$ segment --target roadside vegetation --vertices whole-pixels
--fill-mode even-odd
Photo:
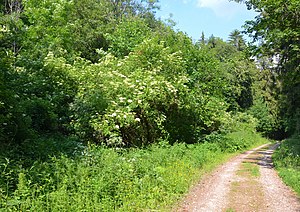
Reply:
[[[276,151],[273,157],[274,162],[275,166],[283,180],[283,181],[295,191],[297,192],[298,196],[300,196],[300,183],[299,185],[300,179],[300,140],[299,136],[295,137],[283,141],[279,148]]]
[[[24,211],[28,210],[43,211],[83,211],[128,211],[151,210],[169,210],[189,189],[192,184],[198,181],[203,174],[208,172],[231,156],[247,148],[268,142],[254,132],[242,138],[234,134],[230,138],[219,140],[221,142],[208,141],[203,143],[187,145],[183,143],[171,145],[164,141],[154,144],[142,149],[132,148],[127,149],[117,148],[109,148],[97,145],[83,146],[78,142],[71,139],[66,140],[62,138],[32,141],[17,148],[10,148],[6,151],[7,155],[1,155],[1,162],[0,169],[2,177],[0,183],[0,207],[5,211]],[[232,148],[240,145],[241,139],[246,143],[237,150]],[[227,142],[228,148],[221,145],[222,140]],[[57,149],[64,152],[58,153]],[[62,141],[63,145],[57,143]]]
[[[157,0],[98,0],[67,1],[63,0],[1,0],[0,6],[0,208],[4,211],[32,210],[37,211],[101,210],[106,211],[116,210],[131,211],[166,208],[180,197],[200,175],[223,161],[226,157],[266,141],[261,136],[281,139],[299,132],[299,74],[299,20],[292,17],[299,6],[298,1],[277,1],[269,0],[265,2],[246,1],[247,5],[262,13],[255,21],[246,23],[246,31],[254,37],[253,44],[247,44],[238,30],[233,30],[227,42],[213,35],[207,36],[203,33],[200,39],[195,42],[183,32],[174,30],[172,20],[160,20],[155,17],[155,11],[160,7]],[[282,24],[281,11],[286,11],[288,24]],[[274,55],[279,57],[277,65],[272,62]],[[266,29],[266,23],[272,31],[271,36]],[[287,4],[289,9],[281,8]],[[271,22],[273,18],[281,21]],[[271,11],[267,17],[265,11]],[[256,46],[259,39],[261,46]]]

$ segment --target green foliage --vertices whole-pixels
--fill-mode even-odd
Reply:
[[[249,7],[254,9],[260,13],[253,21],[248,21],[246,25],[246,29],[248,33],[252,34],[254,41],[260,40],[263,41],[262,45],[258,46],[257,51],[262,54],[272,56],[279,54],[280,60],[281,65],[283,65],[283,71],[297,71],[299,62],[299,44],[298,40],[299,36],[299,28],[298,30],[299,19],[298,17],[299,13],[298,9],[300,5],[299,1],[295,0],[282,1],[270,0],[262,1],[250,0],[248,1],[238,1],[241,2],[245,2]]]
[[[274,162],[275,166],[279,167],[292,168],[298,169],[300,166],[300,159],[299,155],[300,151],[299,138],[297,137],[283,141],[282,143],[278,148],[274,155]]]
[[[240,31],[238,30],[234,30],[230,33],[229,38],[229,43],[236,47],[238,51],[239,50],[240,51],[244,49],[246,45],[244,44],[246,43]]]
[[[256,128],[258,123],[257,119],[252,116],[245,113],[237,113],[233,115],[232,114],[228,114],[225,120],[224,119],[222,125],[220,128],[220,133],[213,133],[205,137],[205,141],[216,143],[220,146],[223,151],[232,152],[240,151],[241,150],[252,147],[257,144],[268,143],[267,139],[263,138],[258,134],[256,132]]]
[[[266,38],[265,42],[259,49],[266,55],[280,54],[281,64],[286,72],[282,76],[283,87],[273,72],[259,71],[248,57],[241,35],[236,31],[231,34],[229,44],[213,36],[206,40],[203,33],[201,44],[193,42],[186,34],[173,30],[171,26],[155,19],[154,13],[157,8],[157,0],[121,1],[102,0],[98,1],[88,0],[75,1],[61,0],[28,0],[14,2],[14,7],[4,8],[3,0],[0,6],[0,193],[0,210],[17,211],[59,211],[116,211],[164,210],[183,194],[200,173],[210,169],[212,164],[216,164],[227,155],[266,141],[254,132],[256,128],[268,135],[280,122],[276,119],[279,113],[277,101],[285,101],[291,104],[286,116],[289,121],[285,126],[295,132],[300,129],[297,92],[299,79],[297,73],[298,49],[296,25],[297,19],[288,18],[288,25],[282,23],[281,13],[292,18],[299,3],[291,0],[284,4],[271,0],[260,2],[250,1],[258,10],[265,11],[254,22],[248,23],[248,32],[258,29],[256,38]],[[294,155],[283,161],[293,164],[298,163]],[[287,95],[279,95],[272,91],[282,89]],[[271,22],[273,9],[278,16]],[[98,144],[83,147],[82,143]],[[288,6],[287,12],[281,9]],[[270,24],[267,32],[266,24]]]
[[[225,76],[227,70],[221,69],[216,59],[205,50],[201,51],[197,58],[198,62],[197,70],[190,73],[185,69],[189,59],[183,59],[183,52],[164,46],[164,42],[160,42],[156,38],[143,40],[126,58],[117,58],[99,49],[102,58],[98,63],[90,64],[80,61],[86,64],[73,67],[73,78],[78,79],[80,86],[79,91],[71,107],[73,112],[72,125],[78,134],[98,142],[105,142],[111,145],[135,145],[139,146],[154,142],[160,138],[170,138],[170,142],[182,141],[192,143],[199,140],[202,135],[217,131],[227,118],[228,105],[225,94],[230,89],[238,89],[231,84],[236,74]],[[211,70],[208,76],[205,70]],[[242,90],[239,95],[245,96]],[[242,87],[243,82],[237,85]],[[250,81],[247,86],[252,86]]]
[[[254,97],[253,90],[253,85],[255,81],[255,77],[257,74],[257,69],[252,61],[251,62],[245,53],[240,51],[230,44],[223,41],[219,38],[212,37],[210,37],[205,46],[201,46],[204,51],[202,52],[206,54],[205,62],[201,64],[201,65],[205,65],[204,70],[209,67],[213,68],[215,74],[216,80],[211,80],[211,88],[220,95],[225,98],[227,103],[229,103],[229,110],[244,110],[252,106]],[[208,64],[204,63],[211,60],[214,61],[213,64]],[[209,60],[209,55],[211,59]],[[207,85],[207,82],[204,84]]]
[[[282,132],[285,127],[282,122],[280,116],[279,112],[280,110],[279,95],[281,87],[281,83],[278,79],[277,73],[267,68],[269,62],[263,60],[264,65],[262,67],[259,75],[255,76],[256,80],[254,82],[253,88],[254,96],[253,105],[249,108],[248,113],[252,115],[257,118],[258,122],[257,130],[262,133],[266,136],[270,137],[273,139],[283,139],[284,135]]]
[[[108,137],[107,142],[114,145],[127,144],[139,145],[150,143],[165,135],[164,123],[166,119],[167,111],[176,110],[184,105],[181,95],[188,93],[188,89],[184,84],[187,80],[185,75],[178,75],[174,78],[168,79],[168,72],[172,71],[183,72],[180,65],[182,62],[180,56],[176,54],[170,54],[166,48],[159,44],[155,44],[152,40],[146,40],[139,48],[149,52],[144,54],[138,49],[134,53],[123,59],[118,59],[109,54],[104,57],[96,64],[92,64],[85,67],[85,72],[80,77],[81,81],[78,95],[72,105],[72,109],[77,112],[72,123],[76,130],[79,134],[87,128],[92,129],[89,136],[101,142],[105,140],[99,138]],[[76,76],[79,72],[76,69],[74,73]]]
[[[253,145],[257,144],[258,143],[263,144],[268,142],[268,141],[257,134],[253,132],[249,131],[237,131],[239,132],[234,132],[230,133],[225,136],[225,141],[220,144],[224,150],[225,149],[227,150],[225,151],[233,152],[242,150],[246,148],[253,147]]]
[[[240,131],[247,131],[255,133],[258,122],[258,121],[256,118],[249,114],[240,112],[239,112],[232,114],[233,113],[227,114],[227,115],[224,119],[222,123],[223,123],[222,127],[220,128],[221,132],[226,133],[224,134],[228,133]]]
[[[108,42],[110,42],[109,48],[109,52],[118,57],[122,57],[126,56],[131,52],[135,49],[134,48],[138,46],[138,44],[142,43],[147,37],[149,37],[151,30],[147,25],[143,19],[133,18],[129,19],[127,19],[118,24],[117,28],[115,29],[113,33],[108,35]]]
[[[298,195],[299,197],[300,193],[300,187],[299,183],[300,179],[300,173],[299,169],[283,168],[278,168],[278,171],[280,176],[286,184],[294,190]]]
[[[223,161],[228,155],[222,147],[215,143],[194,144],[190,145],[182,144],[169,145],[167,141],[162,141],[158,144],[151,145],[144,149],[131,149],[109,148],[101,146],[93,146],[84,147],[75,141],[61,137],[54,138],[44,138],[44,140],[32,140],[25,143],[18,149],[9,148],[11,153],[6,155],[1,152],[0,163],[0,207],[4,210],[35,210],[44,211],[49,209],[53,210],[96,211],[94,210],[115,211],[160,210],[168,209],[187,192],[190,186],[200,178],[198,177]],[[20,151],[26,155],[19,154],[19,160],[15,155]],[[59,150],[65,153],[60,155]],[[9,158],[15,158],[14,162]],[[28,152],[23,152],[24,148]]]
[[[18,16],[6,13],[1,21],[1,55],[3,59],[1,63],[8,73],[1,76],[2,96],[1,105],[6,108],[1,113],[1,124],[11,124],[0,129],[2,140],[23,141],[37,136],[56,132],[67,135],[75,134],[85,141],[93,141],[114,146],[142,146],[157,142],[160,139],[167,139],[171,143],[179,142],[194,143],[211,133],[220,131],[230,111],[243,110],[252,105],[253,64],[247,60],[243,61],[244,55],[233,46],[213,37],[199,48],[186,34],[174,31],[171,27],[155,19],[154,12],[157,7],[157,1],[93,1],[89,0],[79,1],[51,0],[41,1],[30,0],[22,2],[22,9],[14,11]],[[10,74],[9,84],[2,85]]]
[[[276,126],[276,120],[274,116],[274,115],[271,114],[267,105],[263,100],[259,99],[257,100],[256,100],[253,106],[249,109],[249,113],[253,115],[258,121],[257,131],[262,132],[266,135],[270,135],[274,130]]]
[[[291,187],[300,195],[300,183],[299,185],[300,179],[300,148],[299,137],[293,137],[295,138],[288,139],[282,142],[282,143],[275,152],[273,156],[273,158],[275,166],[279,173],[285,183]]]
[[[282,0],[267,0],[263,1],[249,0],[235,0],[239,2],[245,2],[249,8],[255,9],[259,14],[255,19],[246,23],[246,30],[249,35],[253,37],[253,43],[252,47],[254,56],[261,58],[266,57],[273,61],[270,68],[277,71],[279,74],[280,83],[282,88],[280,94],[279,103],[281,110],[281,118],[286,124],[286,131],[291,135],[298,130],[292,126],[295,126],[299,119],[295,112],[299,109],[299,74],[300,48],[299,39],[300,33],[298,25],[299,25],[299,12],[300,2],[297,0],[290,0],[286,1]]]
[[[2,142],[7,139],[9,139],[9,131],[13,131],[14,130],[9,130],[9,128],[13,128],[13,125],[9,124],[12,122],[13,116],[12,112],[12,108],[15,103],[14,92],[12,91],[8,88],[6,79],[7,79],[6,74],[4,71],[0,73],[0,127],[0,141]],[[2,67],[5,68],[5,66]]]
[[[30,120],[31,128],[38,133],[52,132],[59,129],[63,131],[67,129],[65,125],[70,121],[68,120],[69,112],[68,105],[73,99],[76,92],[76,83],[69,74],[71,67],[65,66],[65,60],[54,60],[53,56],[50,52],[44,61],[44,67],[37,72],[32,70],[20,69],[19,76],[14,83],[18,84],[23,86],[18,88],[17,93],[21,100],[19,104],[22,107],[23,117]]]

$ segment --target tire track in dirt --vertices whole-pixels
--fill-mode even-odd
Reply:
[[[300,211],[300,202],[294,193],[286,186],[283,183],[273,168],[271,156],[274,150],[277,148],[278,144],[272,146],[266,144],[244,153],[230,160],[230,161],[216,169],[212,174],[203,178],[191,191],[183,201],[180,206],[173,211],[203,212],[230,211],[277,211]]]
[[[246,152],[234,158],[225,164],[218,168],[209,176],[205,177],[199,184],[194,187],[190,193],[183,202],[182,206],[174,211],[192,211],[197,212],[218,211],[222,211],[222,209],[226,207],[228,199],[227,196],[230,190],[230,186],[233,178],[241,163],[245,158],[255,151],[268,145],[262,145],[262,146]]]

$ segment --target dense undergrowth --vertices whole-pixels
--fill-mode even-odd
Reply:
[[[273,157],[275,166],[278,171],[279,174],[282,178],[285,183],[296,191],[299,196],[300,196],[300,146],[300,138],[298,135],[297,137],[291,138],[284,141],[275,153]]]
[[[300,127],[296,124],[300,116],[297,99],[298,81],[282,83],[270,60],[275,55],[263,55],[256,63],[250,55],[251,48],[237,29],[231,33],[228,42],[213,36],[205,37],[204,33],[199,41],[194,42],[188,35],[173,28],[172,21],[163,21],[156,18],[155,13],[159,6],[157,0],[122,0],[118,1],[104,0],[67,1],[63,0],[17,0],[11,1],[5,0],[0,2],[0,172],[0,205],[2,210],[63,211],[80,210],[93,211],[104,210],[134,211],[166,208],[181,196],[201,173],[223,160],[227,155],[238,152],[264,141],[255,131],[261,132],[264,136],[284,137],[283,128],[291,133]],[[283,120],[281,114],[290,102],[287,115]],[[297,79],[292,75],[285,75],[286,79]],[[294,45],[295,53],[300,49]],[[290,62],[286,67],[293,69]],[[297,8],[296,1],[293,7]]]
[[[180,143],[171,145],[164,141],[141,149],[131,148],[125,149],[91,145],[83,146],[73,139],[55,138],[46,138],[26,143],[17,148],[1,152],[0,179],[0,210],[5,211],[103,211],[136,211],[157,209],[162,210],[167,210],[187,192],[190,187],[203,173],[207,172],[233,154],[244,149],[266,142],[261,136],[253,132],[235,132],[216,138],[208,138],[206,142],[197,144],[186,144]],[[223,146],[224,141],[227,146]]]

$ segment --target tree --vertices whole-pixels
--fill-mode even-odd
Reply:
[[[102,1],[107,3],[108,13],[107,11],[107,16],[110,21],[115,21],[119,22],[127,18],[132,16],[146,19],[149,18],[153,20],[153,14],[155,10],[159,8],[157,4],[159,0],[134,0],[136,1],[128,0],[104,0]]]
[[[0,3],[0,142],[8,143],[15,140],[16,137],[21,134],[24,139],[26,138],[25,131],[27,131],[28,125],[28,120],[26,117],[22,117],[22,109],[19,105],[20,97],[16,91],[22,86],[17,83],[18,79],[18,74],[17,59],[22,48],[22,37],[24,34],[24,23],[22,19],[23,6],[20,0],[2,0]]]
[[[300,2],[297,0],[290,0],[286,1],[282,0],[267,0],[263,1],[249,0],[251,1],[235,0],[239,2],[245,2],[249,8],[252,8],[260,14],[254,19],[256,20],[246,22],[246,31],[253,38],[253,42],[259,42],[259,45],[256,45],[255,53],[272,56],[279,56],[280,65],[277,67],[283,72],[299,70],[300,53],[299,55],[300,47],[300,31],[299,26],[300,22],[299,13]]]
[[[300,85],[300,73],[299,75],[300,67],[300,20],[299,15],[300,1],[296,0],[266,0],[262,1],[252,0],[236,0],[234,1],[246,3],[249,9],[253,9],[260,13],[254,20],[246,22],[246,31],[253,39],[253,46],[252,44],[253,54],[257,57],[266,57],[270,58],[274,61],[272,69],[276,70],[279,74],[279,78],[282,84],[281,101],[282,115],[286,123],[288,123],[286,127],[292,133],[300,130],[300,118],[299,114],[300,108]],[[295,128],[296,125],[299,129]]]
[[[204,45],[205,45],[205,36],[203,31],[202,30],[201,37],[201,44]]]
[[[239,30],[235,30],[231,32],[229,36],[229,43],[233,45],[240,51],[242,51],[244,49],[245,45],[245,41],[240,31]]]

